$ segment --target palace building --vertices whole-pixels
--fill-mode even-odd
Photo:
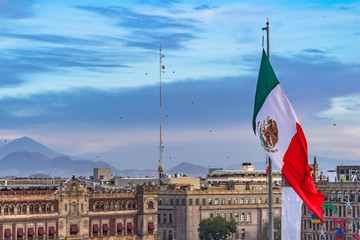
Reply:
[[[118,189],[97,191],[87,186],[87,184],[74,177],[61,184],[58,190],[51,188],[39,190],[35,188],[30,190],[0,190],[0,240],[7,239],[122,239],[140,240],[155,239],[157,231],[157,197],[158,187],[153,185],[145,185],[130,189]]]

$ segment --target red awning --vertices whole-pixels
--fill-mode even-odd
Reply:
[[[54,235],[56,233],[55,228],[56,227],[50,226],[49,229],[49,233],[50,235]]]
[[[103,224],[103,231],[108,231],[109,229],[107,224]]]
[[[118,223],[117,226],[117,230],[122,231],[123,230],[123,226],[122,223]]]
[[[71,232],[76,233],[80,230],[78,228],[77,225],[71,225],[70,228]]]
[[[23,237],[24,235],[23,229],[22,228],[18,228],[17,231],[18,238],[19,237]]]
[[[149,231],[153,231],[154,230],[154,226],[153,222],[149,222],[148,225],[148,229]]]
[[[10,229],[5,229],[5,237],[11,237],[12,235]]]
[[[38,235],[44,235],[45,231],[44,233],[44,228],[43,227],[39,227],[38,230]]]
[[[93,225],[93,232],[97,233],[98,231],[99,233],[99,228],[97,224]]]
[[[28,236],[34,236],[35,235],[34,230],[33,228],[28,228]]]
[[[133,230],[133,228],[132,223],[127,223],[127,229],[129,230]]]

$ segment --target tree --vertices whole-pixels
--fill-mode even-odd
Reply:
[[[227,239],[228,235],[229,237],[231,233],[233,233],[237,232],[237,226],[236,222],[234,218],[231,218],[228,222],[225,218],[218,216],[214,218],[213,219],[209,218],[201,220],[198,230],[199,234],[199,238],[202,240],[220,240]]]

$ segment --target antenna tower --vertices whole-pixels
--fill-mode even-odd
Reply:
[[[159,179],[161,179],[163,175],[164,167],[162,163],[162,154],[164,146],[163,147],[162,134],[162,128],[161,130],[162,124],[162,101],[161,82],[161,77],[163,69],[165,69],[165,65],[162,65],[162,58],[164,58],[164,56],[161,51],[162,51],[161,44],[160,45],[159,51],[160,53],[160,70],[159,81],[160,97],[159,101],[160,105],[159,104],[160,109],[159,116],[159,132],[160,136],[159,147],[159,154],[158,167]]]

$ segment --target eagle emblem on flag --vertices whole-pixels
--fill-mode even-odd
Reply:
[[[258,135],[260,138],[261,145],[262,145],[264,149],[268,152],[272,152],[273,153],[279,151],[275,147],[278,141],[278,131],[277,122],[268,116],[266,120],[260,121],[258,121],[257,125]]]

